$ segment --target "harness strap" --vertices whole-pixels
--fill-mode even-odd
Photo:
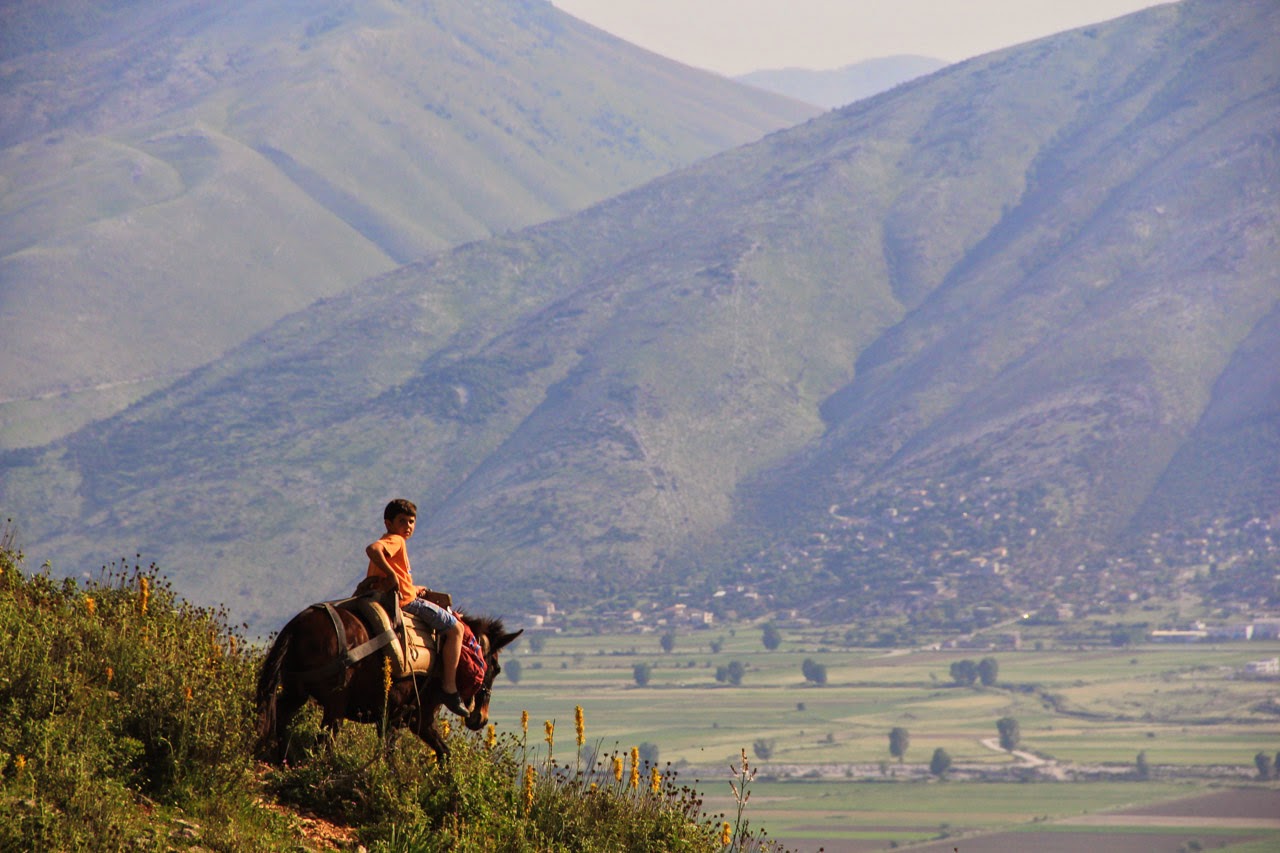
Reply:
[[[325,681],[338,675],[348,668],[385,647],[394,639],[394,632],[387,630],[352,648],[348,646],[345,629],[336,608],[329,601],[311,606],[318,609],[323,608],[333,623],[338,644],[338,655],[325,665],[294,675],[305,682]]]

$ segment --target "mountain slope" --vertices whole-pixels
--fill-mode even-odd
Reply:
[[[0,13],[0,355],[5,444],[44,443],[61,425],[119,409],[121,396],[185,372],[315,299],[438,249],[564,214],[685,164],[804,119],[815,109],[647,54],[563,14],[541,0],[399,4],[384,1],[220,4],[139,0],[102,7],[42,2],[7,3]]]
[[[737,81],[829,109],[837,108],[880,93],[900,84],[940,69],[948,63],[941,60],[922,56],[900,55],[867,60],[831,70],[819,70],[800,68],[788,68],[759,70],[735,77]]]
[[[1195,461],[1242,459],[1238,435],[1265,449],[1276,441],[1267,403],[1241,403],[1274,391],[1276,336],[1270,318],[1280,305],[1276,144],[1280,10],[1272,4],[1200,2],[1170,6],[975,59],[647,184],[572,217],[430,257],[297,314],[166,392],[55,446],[5,457],[0,505],[19,519],[30,551],[51,557],[62,570],[137,550],[160,561],[194,600],[224,600],[257,627],[271,627],[302,602],[349,590],[385,499],[401,493],[420,503],[415,572],[479,608],[521,608],[538,589],[570,607],[690,591],[724,607],[750,607],[737,588],[829,618],[1038,607],[1055,600],[1134,592],[1123,583],[1173,583],[1184,566],[1119,571],[1156,523],[1192,510],[1191,491],[1216,513],[1246,507],[1275,523],[1274,466],[1238,477]]]

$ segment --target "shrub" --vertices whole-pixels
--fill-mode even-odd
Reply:
[[[0,651],[0,812],[0,849],[63,849],[77,846],[75,839],[89,837],[106,846],[133,844],[155,832],[165,815],[180,808],[193,820],[238,808],[252,813],[251,711],[249,699],[255,661],[241,635],[227,626],[225,613],[180,603],[154,567],[114,563],[95,581],[54,580],[46,572],[27,577],[21,569],[22,557],[7,540],[0,543]],[[136,805],[142,795],[162,809],[158,820],[145,820]]]

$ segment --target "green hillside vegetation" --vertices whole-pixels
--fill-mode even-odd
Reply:
[[[1277,606],[1280,322],[1280,206],[1273,140],[1280,99],[1280,5],[1190,0],[977,58],[653,181],[573,216],[431,256],[310,307],[163,392],[58,444],[4,456],[0,502],[60,572],[138,551],[162,562],[194,602],[222,601],[261,634],[280,626],[297,602],[262,590],[288,589],[315,600],[350,592],[385,499],[406,494],[422,511],[413,553],[424,582],[449,589],[467,607],[514,615],[545,601],[609,618],[648,598],[685,602],[728,618],[796,608],[813,618],[914,635],[972,630],[1034,613],[1097,615],[1181,588],[1199,599],[1186,615],[1241,619]]]
[[[612,851],[622,849],[706,851],[759,849],[761,834],[750,830],[740,808],[726,816],[703,814],[700,793],[679,783],[671,768],[642,764],[629,755],[599,755],[599,765],[583,765],[586,722],[576,731],[450,732],[451,765],[442,768],[423,745],[408,737],[380,744],[372,726],[347,726],[330,751],[319,744],[316,713],[302,723],[296,736],[310,756],[301,765],[271,769],[253,761],[252,685],[260,655],[220,611],[195,608],[179,599],[155,569],[119,562],[98,578],[85,583],[27,574],[7,532],[0,549],[0,709],[0,850],[319,850],[363,844],[371,851],[483,849]],[[532,741],[544,740],[542,757],[535,759]]]
[[[25,0],[0,8],[0,363],[0,442],[9,447],[42,443],[143,395],[154,381],[170,381],[315,300],[437,250],[569,213],[678,167],[801,121],[817,109],[657,57],[597,31],[540,0],[398,4],[373,0],[297,4],[225,2],[216,16],[194,0],[139,0],[109,5]]]

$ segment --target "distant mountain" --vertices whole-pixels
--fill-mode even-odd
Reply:
[[[734,78],[739,82],[825,108],[832,109],[875,95],[916,78],[933,72],[945,66],[945,61],[929,57],[910,55],[899,55],[862,61],[838,69],[820,70],[793,68],[758,70]]]
[[[646,184],[573,216],[431,256],[293,315],[163,393],[49,447],[7,454],[0,462],[0,503],[30,552],[67,573],[137,552],[159,562],[193,601],[224,601],[256,628],[269,629],[304,603],[351,589],[384,500],[402,494],[420,503],[414,571],[476,609],[518,612],[538,595],[597,612],[680,595],[723,611],[782,606],[847,624],[893,615],[919,625],[982,624],[1057,605],[1080,612],[1178,588],[1199,589],[1226,607],[1258,607],[1275,600],[1280,411],[1280,175],[1275,157],[1280,98],[1280,4],[1191,0],[977,58]]]
[[[801,121],[818,110],[649,54],[567,16],[543,0],[413,2],[315,0],[311,2],[152,0],[89,4],[67,0],[18,0],[0,9],[0,447],[43,443],[92,417],[108,414],[317,299],[436,250],[563,215],[691,162]]]

